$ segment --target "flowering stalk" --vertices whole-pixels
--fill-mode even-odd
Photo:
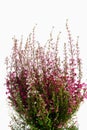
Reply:
[[[86,96],[87,91],[86,84],[81,82],[81,64],[79,56],[79,51],[78,42],[77,42],[75,47],[69,30],[68,24],[66,24],[66,28],[68,33],[68,37],[69,42],[64,44],[64,57],[63,61],[59,60],[61,59],[59,55],[59,36],[58,34],[57,41],[53,42],[52,33],[50,34],[50,38],[45,46],[41,46],[35,39],[35,28],[34,28],[32,33],[30,34],[28,39],[27,40],[24,49],[22,46],[22,40],[19,46],[17,41],[14,37],[14,45],[12,50],[13,50],[11,57],[9,59],[7,58],[9,64],[7,64],[8,72],[6,80],[7,91],[6,93],[8,97],[10,105],[14,108],[21,118],[23,118],[27,125],[30,125],[31,130],[59,130],[59,129],[63,130],[65,127],[68,128],[68,123],[71,119],[73,115],[78,109],[80,105],[80,104]]]

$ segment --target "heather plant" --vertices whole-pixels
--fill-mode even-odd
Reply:
[[[77,127],[74,125],[69,126],[71,120],[73,116],[77,111],[79,107],[81,102],[83,101],[86,96],[87,91],[86,84],[81,82],[82,76],[81,65],[81,61],[79,55],[78,37],[76,42],[73,41],[68,25],[67,21],[66,24],[66,28],[68,36],[68,40],[67,43],[64,43],[64,48],[63,55],[64,53],[64,58],[62,59],[59,52],[59,44],[60,32],[55,42],[53,39],[52,32],[50,33],[50,37],[45,45],[43,47],[35,38],[35,27],[33,30],[30,34],[24,46],[23,45],[23,40],[19,44],[16,38],[12,39],[14,40],[14,44],[12,50],[11,56],[8,58],[6,58],[7,72],[6,82],[7,90],[6,94],[7,94],[9,105],[18,113],[19,117],[23,121],[26,126],[30,126],[30,130],[77,130]]]

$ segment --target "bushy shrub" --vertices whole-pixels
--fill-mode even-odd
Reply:
[[[24,47],[22,45],[22,40],[19,45],[17,39],[14,38],[14,44],[10,58],[6,58],[7,70],[7,74],[6,81],[7,91],[6,93],[8,97],[9,101],[9,103],[19,115],[20,118],[23,118],[26,123],[26,124],[30,126],[31,130],[60,130],[65,129],[65,127],[70,130],[73,130],[73,128],[68,128],[68,123],[70,119],[71,119],[73,115],[78,109],[80,104],[86,96],[87,89],[85,83],[82,83],[81,78],[82,74],[81,69],[81,61],[79,55],[78,37],[76,43],[73,42],[68,25],[66,24],[66,28],[68,35],[68,44],[64,43],[64,57],[62,61],[61,58],[59,54],[59,34],[56,41],[54,42],[53,40],[52,33],[50,33],[50,37],[46,44],[42,47],[35,39],[35,27],[32,32],[29,36]],[[75,126],[74,129],[75,130]]]

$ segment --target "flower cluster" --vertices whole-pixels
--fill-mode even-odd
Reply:
[[[79,57],[79,55],[78,38],[76,43],[73,42],[68,25],[66,24],[66,29],[68,33],[68,44],[64,43],[64,57],[62,61],[59,52],[59,40],[60,32],[59,34],[56,41],[55,42],[53,41],[52,32],[50,33],[50,37],[46,44],[42,47],[35,39],[35,27],[32,32],[29,36],[24,47],[22,47],[22,40],[18,46],[18,42],[14,37],[14,45],[12,50],[12,54],[9,61],[7,57],[7,69],[8,71],[6,81],[7,91],[6,93],[8,97],[10,105],[14,107],[15,111],[19,113],[20,117],[21,117],[26,121],[27,125],[30,125],[31,130],[56,130],[61,129],[61,130],[67,126],[68,122],[72,117],[74,113],[78,110],[80,104],[86,96],[87,91],[86,84],[81,81],[82,74],[81,69],[81,61]]]

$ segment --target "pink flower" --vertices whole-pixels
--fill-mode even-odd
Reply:
[[[10,73],[10,78],[13,79],[16,77],[16,73],[15,72],[11,72],[13,73]]]
[[[72,109],[70,108],[68,108],[68,114],[71,114],[72,113]]]
[[[62,124],[60,124],[59,123],[58,128],[62,128]]]

